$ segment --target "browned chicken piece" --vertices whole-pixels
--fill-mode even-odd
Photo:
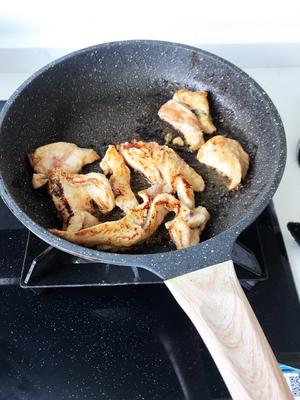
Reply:
[[[34,170],[32,181],[33,188],[39,188],[47,183],[49,171],[54,168],[62,168],[69,173],[77,173],[81,170],[83,166],[92,163],[100,158],[96,151],[91,149],[81,148],[72,143],[64,142],[57,142],[49,144],[37,148],[32,153],[28,155],[31,164]]]
[[[99,220],[93,215],[97,205],[101,213],[107,213],[113,209],[115,205],[114,196],[110,185],[107,179],[104,175],[99,173],[77,174],[70,174],[60,168],[55,168],[48,172],[49,183],[48,188],[50,194],[63,222],[63,229],[72,232],[78,231],[84,227],[84,228],[99,224]]]
[[[207,91],[192,91],[185,89],[181,89],[176,91],[173,97],[174,100],[187,106],[198,116],[199,121],[201,130],[205,133],[209,133],[210,134],[216,131],[216,128],[213,123],[211,115],[209,110],[208,95]]]
[[[124,211],[126,211],[130,209],[138,206],[138,202],[134,194],[131,189],[130,182],[130,170],[126,165],[124,160],[114,145],[110,145],[105,155],[100,164],[100,168],[101,167],[105,175],[112,174],[109,179],[115,198],[116,205]]]
[[[200,234],[204,229],[210,217],[209,213],[205,207],[200,206],[195,209],[180,213],[172,220],[166,223],[165,225],[167,229],[172,240],[178,249],[186,248],[197,244],[200,240]]]
[[[134,142],[119,144],[118,149],[128,165],[135,170],[143,174],[152,185],[164,185],[164,191],[168,193],[177,193],[179,198],[184,204],[190,208],[195,208],[194,195],[194,191],[198,192],[204,190],[205,184],[201,176],[182,159],[172,149],[167,146],[162,146],[155,142],[151,142],[133,141]]]
[[[243,149],[239,142],[236,140],[231,139],[218,135],[209,140],[202,146],[197,155],[197,159],[202,163],[217,170],[220,173],[228,179],[228,188],[231,190],[236,189],[241,182],[241,180],[245,178],[248,170],[250,161],[249,156]]]
[[[51,232],[60,237],[75,243],[89,247],[96,247],[103,250],[124,250],[148,239],[157,229],[162,224],[165,217],[168,212],[174,212],[176,217],[184,221],[187,221],[192,218],[191,211],[172,195],[164,193],[158,195],[152,199],[146,191],[138,193],[143,199],[143,203],[128,211],[125,217],[117,221],[106,222],[98,225],[75,232],[62,231],[55,229],[50,229]],[[178,243],[189,244],[191,240],[183,238],[183,241],[178,240]],[[191,230],[196,229],[197,221],[191,224]],[[183,231],[184,236],[187,231]],[[193,236],[193,244],[195,240]]]
[[[177,130],[183,134],[185,140],[191,151],[195,151],[199,149],[204,143],[203,133],[201,127],[199,120],[195,114],[186,106],[174,100],[170,100],[162,105],[158,112],[158,116],[163,120],[170,124]]]
[[[178,212],[180,202],[172,196],[168,194],[159,194],[153,199],[145,192],[138,193],[143,199],[143,203],[134,208],[129,210],[126,215],[122,219],[115,221],[111,221],[99,224],[93,227],[76,232],[69,232],[53,229],[49,230],[60,237],[75,243],[89,247],[94,247],[105,250],[123,250],[137,244],[142,242],[151,236],[162,223],[166,215],[169,211],[168,208],[172,211]]]

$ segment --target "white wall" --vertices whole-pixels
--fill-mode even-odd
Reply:
[[[213,0],[171,1],[157,0],[91,1],[87,0],[75,1],[54,0],[48,1],[32,1],[1,0],[0,5],[0,48],[23,47],[37,47],[78,48],[102,42],[115,40],[143,38],[177,41],[197,45],[208,43],[291,43],[300,42],[300,1],[296,0],[273,1],[267,0]]]

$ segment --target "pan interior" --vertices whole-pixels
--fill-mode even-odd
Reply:
[[[35,190],[31,187],[32,170],[25,155],[38,146],[56,141],[68,141],[84,147],[94,147],[103,157],[108,144],[119,143],[136,139],[148,141],[153,140],[164,143],[165,132],[177,133],[157,118],[157,112],[160,106],[172,96],[175,90],[183,87],[208,90],[211,110],[218,132],[239,140],[251,157],[251,166],[245,183],[237,193],[228,193],[218,184],[215,173],[197,162],[195,155],[183,149],[176,149],[179,155],[183,158],[203,176],[207,184],[205,192],[197,195],[197,203],[206,206],[212,217],[201,240],[215,236],[232,226],[254,207],[274,182],[274,175],[279,167],[281,135],[281,130],[274,118],[273,112],[267,99],[253,82],[238,70],[210,55],[187,48],[162,44],[131,43],[123,46],[116,44],[82,51],[46,69],[30,82],[14,99],[2,123],[0,141],[0,171],[7,189],[23,212],[44,228],[60,227],[55,208],[45,189]],[[134,249],[134,253],[143,253],[167,251],[173,248],[163,227],[152,240]],[[133,175],[134,186],[145,185],[138,176]],[[98,163],[84,170],[99,171]]]

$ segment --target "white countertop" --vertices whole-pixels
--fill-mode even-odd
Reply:
[[[268,52],[269,58],[264,57],[264,50],[260,45],[258,50],[253,44],[247,49],[238,45],[229,47],[216,46],[200,46],[235,62],[259,83],[271,97],[281,116],[286,131],[287,141],[287,163],[284,175],[277,192],[274,197],[274,202],[297,289],[300,298],[300,248],[291,236],[286,226],[289,221],[300,221],[300,167],[297,163],[296,154],[296,148],[300,135],[300,65],[297,59],[299,52],[290,51],[290,45],[280,46],[280,52],[276,51]],[[38,62],[32,61],[25,50],[25,59],[23,53],[25,49],[19,50],[22,54],[18,54],[18,49],[12,49],[10,57],[7,57],[7,49],[5,49],[5,69],[2,62],[4,52],[0,51],[0,99],[6,100],[17,87],[21,83],[37,69],[42,65],[65,53],[65,50],[54,49],[50,52],[44,49],[32,49],[30,54],[38,54]],[[255,61],[251,55],[260,53],[260,59]],[[286,60],[286,66],[284,66],[282,59]],[[24,63],[20,62],[24,57]],[[263,65],[261,68],[255,65]]]

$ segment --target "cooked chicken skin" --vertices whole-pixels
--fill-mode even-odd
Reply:
[[[191,151],[195,151],[199,149],[204,143],[203,133],[201,127],[199,120],[195,114],[185,105],[174,100],[170,100],[162,105],[158,112],[158,116],[163,120],[170,124],[177,130],[182,133]]]
[[[131,189],[130,182],[130,170],[126,165],[124,160],[114,145],[110,145],[105,155],[100,164],[100,168],[101,167],[105,175],[112,174],[109,180],[114,194],[115,198],[116,205],[124,211],[126,211],[130,209],[138,206],[138,202],[134,194]]]
[[[209,133],[210,134],[216,131],[216,128],[213,123],[211,115],[209,110],[208,95],[207,91],[192,91],[185,89],[181,89],[176,91],[173,97],[175,101],[187,106],[198,116],[199,121],[201,130],[205,133]]]
[[[48,188],[50,194],[63,222],[63,229],[72,232],[98,224],[99,220],[91,214],[95,212],[95,205],[97,205],[102,213],[107,213],[113,209],[115,205],[114,195],[107,179],[103,174],[95,173],[89,173],[84,175],[76,174],[70,174],[60,168],[55,168],[48,172],[49,183]]]
[[[152,235],[162,223],[165,217],[168,212],[175,212],[175,218],[184,221],[188,221],[193,218],[191,211],[172,195],[164,193],[158,195],[153,199],[145,191],[138,193],[143,199],[143,203],[128,211],[125,217],[120,220],[107,222],[75,232],[62,231],[55,229],[51,229],[50,231],[60,237],[75,243],[89,247],[96,247],[103,250],[124,250],[132,246],[144,241]],[[190,238],[182,238],[174,244],[185,245],[191,243],[195,244],[196,240],[193,235],[188,231],[182,230],[183,235],[190,235]],[[197,229],[194,222],[189,229],[193,231]]]
[[[48,174],[51,169],[56,168],[62,168],[69,173],[78,173],[84,165],[92,163],[100,158],[96,151],[91,149],[81,148],[72,143],[64,142],[55,142],[38,148],[28,155],[31,164],[34,169],[34,172],[32,180],[32,184],[34,188],[38,188],[46,184],[48,180]]]
[[[168,146],[162,146],[155,142],[151,142],[133,141],[134,142],[119,144],[118,150],[130,167],[143,174],[149,181],[152,185],[164,185],[164,192],[171,193],[177,193],[179,198],[184,204],[190,208],[195,208],[194,195],[194,191],[203,191],[206,186],[201,176],[182,159]]]
[[[248,170],[250,161],[249,156],[243,149],[239,142],[236,140],[230,139],[219,135],[210,139],[202,146],[197,155],[197,159],[202,163],[217,170],[221,174],[228,178],[228,188],[231,190],[236,189],[246,175]]]

